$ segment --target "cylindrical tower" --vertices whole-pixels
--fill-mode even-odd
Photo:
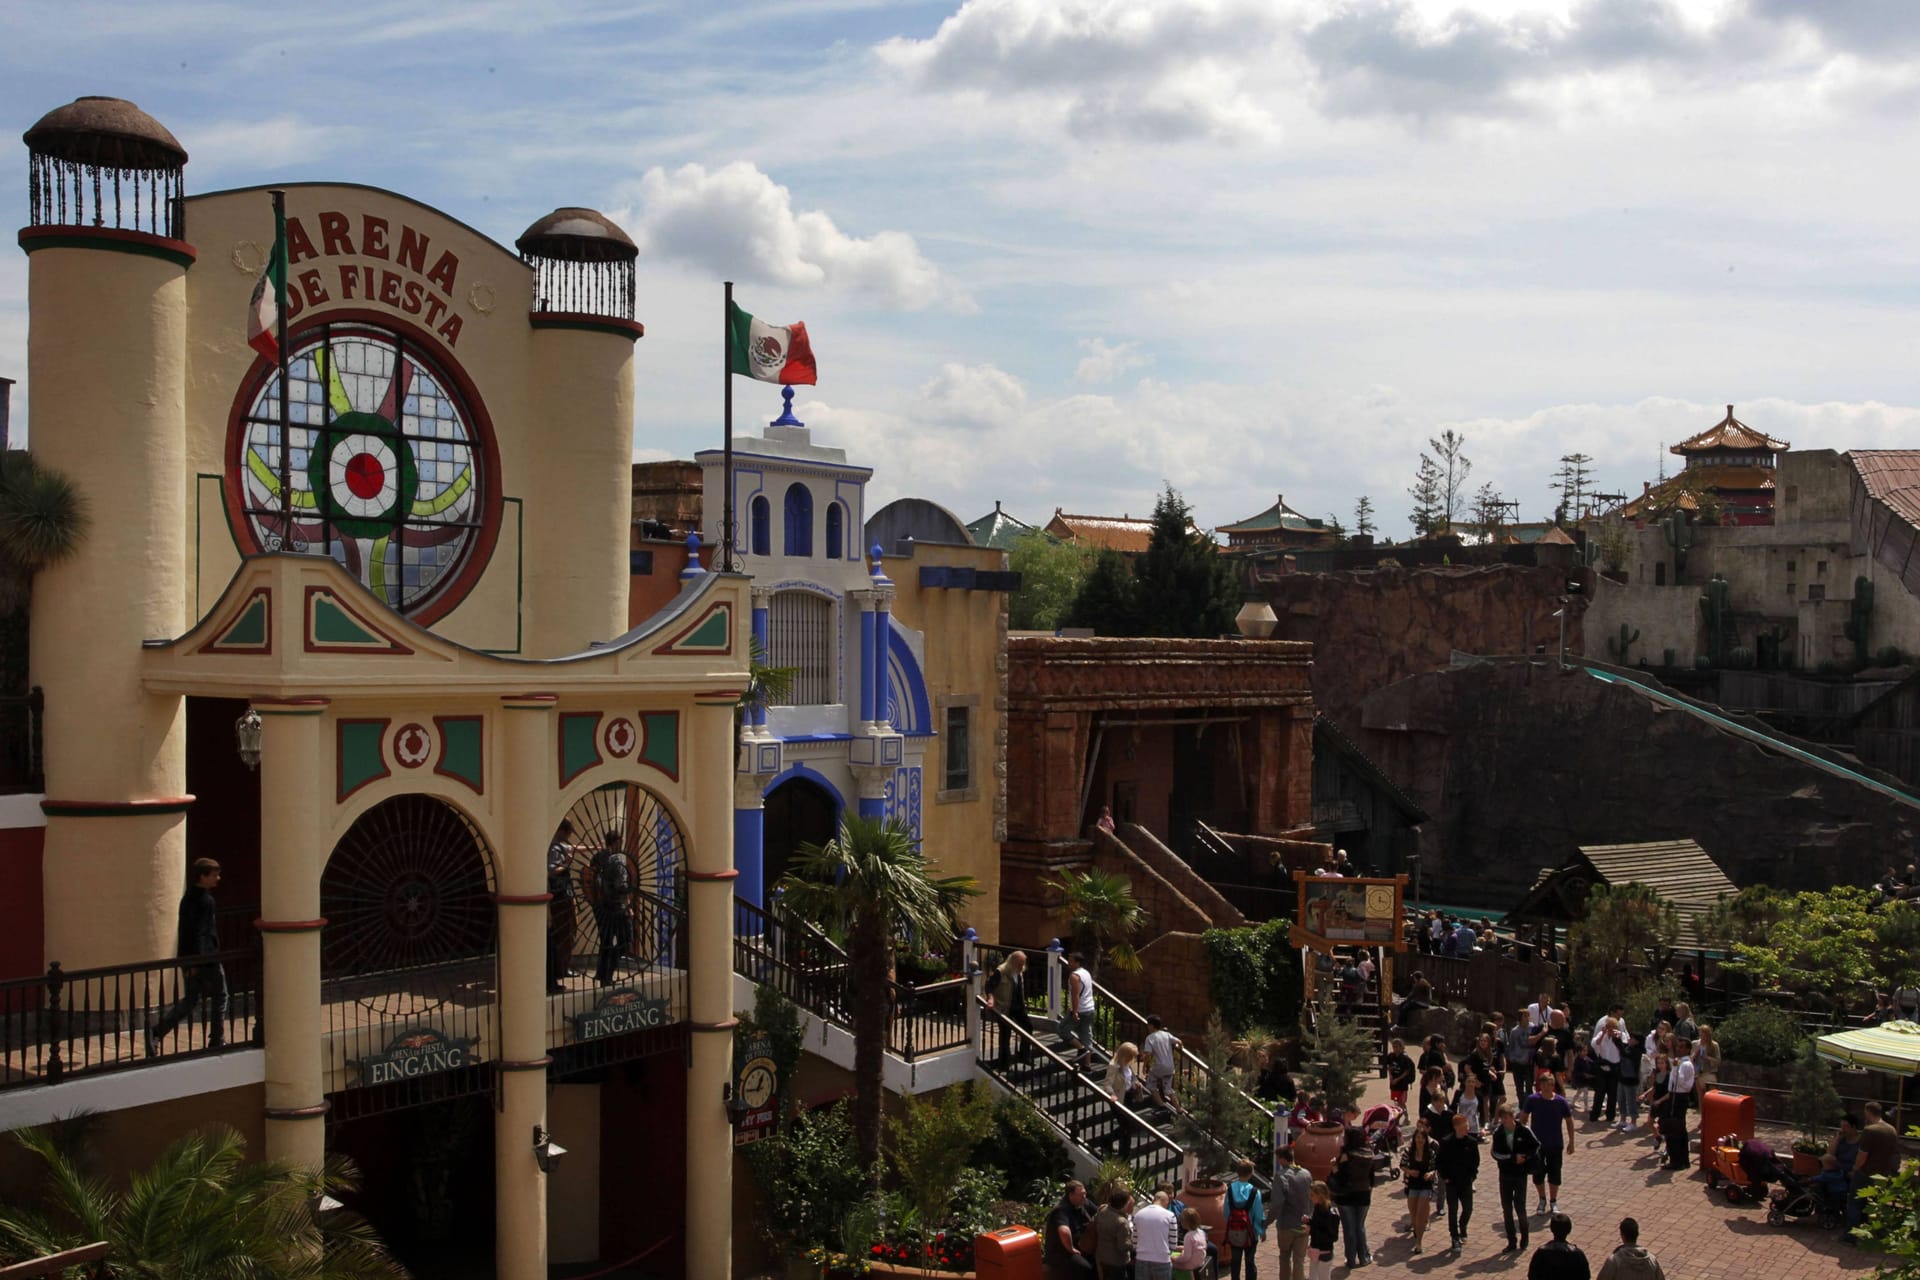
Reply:
[[[195,253],[182,239],[182,172],[188,154],[165,128],[127,101],[89,96],[48,114],[23,135],[30,152],[30,223],[18,236],[29,261],[31,451],[38,462],[71,478],[84,496],[90,521],[77,554],[37,575],[31,607],[32,680],[45,689],[45,955],[68,969],[173,955],[176,911],[185,873],[184,714],[181,697],[148,694],[141,683],[143,641],[173,639],[186,627],[184,581],[186,274]]]
[[[635,244],[616,224],[589,208],[561,208],[535,222],[515,243],[523,258],[538,273],[530,322],[539,419],[527,452],[529,502],[525,512],[525,655],[541,657],[577,651],[627,630],[634,395],[633,344],[645,331],[634,319]]]

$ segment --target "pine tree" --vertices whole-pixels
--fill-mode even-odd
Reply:
[[[1471,519],[1485,535],[1492,536],[1504,522],[1506,502],[1491,482],[1485,482],[1476,493],[1471,510]]]
[[[1146,635],[1209,638],[1232,633],[1240,599],[1233,570],[1211,539],[1193,529],[1190,506],[1168,485],[1154,506],[1152,540],[1135,568]]]
[[[1465,437],[1448,428],[1439,437],[1430,438],[1429,446],[1437,457],[1437,467],[1443,473],[1440,485],[1440,506],[1444,527],[1452,524],[1455,514],[1460,508],[1460,498],[1473,463],[1463,453]]]
[[[1369,497],[1363,495],[1357,501],[1355,511],[1355,533],[1364,536],[1370,536],[1375,532],[1374,509]]]
[[[1417,536],[1424,536],[1437,531],[1443,518],[1441,493],[1445,475],[1432,458],[1422,453],[1414,484],[1407,490],[1414,503],[1410,518]]]
[[[1236,1150],[1250,1153],[1257,1144],[1254,1136],[1264,1119],[1247,1095],[1245,1073],[1232,1064],[1230,1036],[1217,1010],[1210,1015],[1206,1031],[1207,1073],[1196,1073],[1179,1094],[1180,1109],[1172,1120],[1175,1138],[1198,1155],[1201,1176],[1226,1175]]]
[[[1378,1051],[1372,1036],[1355,1021],[1341,1016],[1335,1005],[1330,983],[1314,1007],[1312,1024],[1304,1029],[1303,1047],[1309,1073],[1314,1079],[1317,1092],[1322,1093],[1329,1108],[1351,1110],[1360,1099],[1359,1077],[1373,1063]]]
[[[1561,492],[1561,505],[1556,510],[1556,521],[1563,523],[1568,516],[1577,521],[1585,515],[1584,505],[1589,483],[1588,465],[1594,460],[1583,453],[1575,453],[1560,457],[1560,467],[1554,474],[1550,487]]]
[[[1064,626],[1089,629],[1103,636],[1131,636],[1141,634],[1142,621],[1138,604],[1139,594],[1132,567],[1123,555],[1113,550],[1101,550],[1065,615]]]

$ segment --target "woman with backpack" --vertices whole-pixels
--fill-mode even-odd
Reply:
[[[1230,1272],[1233,1280],[1241,1280],[1243,1259],[1245,1264],[1245,1280],[1257,1280],[1255,1253],[1258,1246],[1264,1243],[1267,1228],[1262,1194],[1252,1180],[1255,1167],[1253,1161],[1243,1157],[1235,1162],[1236,1177],[1228,1184],[1225,1200],[1226,1218],[1223,1240],[1231,1247]]]

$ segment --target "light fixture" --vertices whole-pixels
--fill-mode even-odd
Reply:
[[[1242,636],[1247,638],[1262,639],[1270,638],[1278,626],[1278,619],[1270,603],[1264,599],[1246,601],[1236,616],[1236,626]]]
[[[262,719],[257,710],[249,707],[245,713],[237,719],[234,726],[238,755],[250,771],[257,769],[261,755]]]
[[[542,1173],[551,1174],[557,1171],[562,1159],[567,1153],[566,1149],[558,1143],[552,1140],[550,1133],[537,1124],[533,1130],[533,1150],[538,1168]]]
[[[731,1124],[737,1128],[752,1109],[735,1091],[732,1082],[728,1082],[723,1085],[723,1099]]]

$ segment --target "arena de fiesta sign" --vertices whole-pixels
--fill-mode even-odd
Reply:
[[[592,1010],[572,1016],[575,1041],[582,1041],[603,1038],[667,1025],[669,1001],[663,998],[645,998],[630,987],[609,993]]]
[[[436,1028],[422,1027],[405,1032],[391,1040],[384,1051],[361,1058],[356,1063],[362,1085],[371,1086],[393,1083],[439,1073],[463,1069],[473,1064],[474,1039],[450,1039]]]

